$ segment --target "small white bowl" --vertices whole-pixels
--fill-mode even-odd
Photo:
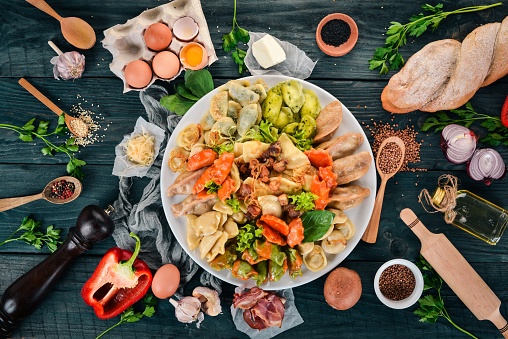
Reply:
[[[407,308],[411,306],[417,302],[423,292],[424,282],[422,273],[416,265],[409,261],[404,259],[393,259],[383,264],[378,270],[375,276],[374,281],[374,286],[375,292],[378,298],[382,303],[391,308],[396,309],[402,309]],[[390,266],[398,264],[408,267],[414,275],[416,281],[414,290],[410,296],[405,299],[399,301],[391,300],[387,298],[381,293],[379,285],[379,280],[381,275],[384,270]]]

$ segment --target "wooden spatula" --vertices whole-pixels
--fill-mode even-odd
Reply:
[[[466,260],[444,234],[435,234],[429,231],[418,218],[411,209],[407,208],[401,211],[400,216],[404,222],[418,237],[422,241],[421,253],[454,292],[479,320],[490,320],[499,330],[505,338],[508,338],[508,323],[500,313],[499,308],[501,304],[500,300]]]

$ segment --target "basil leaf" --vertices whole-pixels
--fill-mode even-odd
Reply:
[[[177,94],[184,98],[189,100],[198,101],[199,99],[200,98],[192,94],[188,88],[182,83],[177,83],[175,86],[175,90]]]
[[[160,99],[160,104],[164,107],[178,115],[183,116],[192,106],[195,102],[184,99],[178,95],[167,95],[169,96],[165,96]]]
[[[186,70],[184,78],[185,80],[185,85],[195,96],[200,98],[202,97],[214,89],[213,79],[209,71],[205,69],[194,71],[190,70]]]
[[[325,210],[318,210],[314,211],[307,212],[302,215],[302,221],[304,229],[304,237],[303,242],[313,242],[318,240],[327,232],[331,225],[334,215],[333,213]]]

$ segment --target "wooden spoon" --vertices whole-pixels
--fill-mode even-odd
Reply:
[[[405,224],[418,236],[422,244],[420,252],[453,291],[460,299],[479,320],[490,320],[499,330],[502,334],[504,338],[508,338],[508,324],[499,311],[501,301],[450,241],[444,234],[435,234],[429,231],[425,226],[418,218],[411,209],[406,208],[400,212],[400,217]]]
[[[78,137],[85,137],[88,133],[88,126],[80,119],[71,116],[67,114],[39,91],[25,79],[23,77],[17,82],[30,93],[47,107],[59,116],[65,113],[65,117],[64,115],[66,125],[71,133]],[[72,126],[80,126],[78,131]],[[71,121],[76,120],[77,122],[73,124]]]
[[[383,141],[378,150],[376,161],[376,167],[382,181],[381,182],[375,201],[374,209],[366,230],[361,239],[368,243],[375,243],[377,238],[379,224],[386,185],[387,181],[397,173],[402,165],[405,154],[405,146],[403,141],[398,137],[389,137]],[[393,165],[390,173],[384,173],[380,167],[380,161],[395,161],[398,159],[393,159],[387,158],[392,154],[386,153],[384,154],[385,158],[381,159],[382,150],[390,143],[394,143],[401,149],[401,155],[395,168]]]
[[[44,0],[25,0],[29,3],[59,21],[61,25],[61,30],[64,37],[69,43],[78,48],[83,49],[89,49],[95,45],[96,37],[94,30],[88,23],[81,19],[76,17],[62,17],[55,12]]]
[[[25,204],[39,199],[44,199],[54,204],[64,204],[72,201],[76,199],[80,194],[82,190],[82,186],[81,182],[77,179],[73,177],[69,176],[63,176],[55,179],[48,183],[42,192],[34,195],[21,197],[9,198],[0,199],[0,212],[6,211],[11,209]],[[75,187],[74,193],[69,197],[65,199],[62,199],[51,197],[51,186],[55,183],[60,180],[64,180],[73,183]]]

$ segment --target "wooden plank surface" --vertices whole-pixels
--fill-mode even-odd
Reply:
[[[17,228],[24,216],[30,215],[67,232],[82,208],[90,203],[105,206],[117,197],[119,180],[112,175],[114,148],[126,133],[130,133],[137,118],[145,113],[136,91],[122,95],[122,82],[109,71],[110,53],[100,45],[104,30],[116,24],[122,24],[142,11],[160,5],[166,1],[143,0],[139,1],[76,0],[65,2],[49,2],[61,16],[78,16],[88,21],[96,30],[98,43],[93,49],[84,52],[87,64],[83,79],[65,82],[53,79],[52,66],[49,62],[54,53],[46,43],[51,39],[65,52],[73,49],[60,35],[58,22],[23,1],[0,3],[0,19],[2,30],[0,39],[0,122],[21,125],[33,117],[56,122],[56,117],[16,83],[20,77],[25,77],[58,105],[67,110],[78,104],[101,115],[103,127],[109,124],[100,142],[82,149],[79,157],[87,162],[83,193],[79,199],[67,205],[55,206],[39,201],[0,214],[0,241],[6,238]],[[491,287],[501,300],[501,313],[508,316],[508,291],[504,288],[508,269],[508,243],[506,234],[497,246],[490,246],[456,228],[445,224],[440,215],[425,213],[416,198],[423,187],[433,190],[440,174],[451,173],[459,177],[461,185],[501,206],[508,207],[507,180],[495,182],[489,187],[467,178],[464,165],[452,165],[445,160],[439,148],[439,134],[419,133],[423,141],[420,166],[429,172],[400,173],[388,183],[377,244],[360,243],[342,265],[357,270],[362,278],[363,293],[359,303],[351,310],[341,312],[333,310],[325,303],[322,292],[325,277],[294,289],[297,306],[305,322],[279,337],[309,337],[380,338],[464,337],[441,318],[436,324],[422,324],[412,312],[415,306],[405,310],[389,310],[375,296],[372,283],[376,271],[383,262],[395,258],[417,259],[421,243],[398,217],[400,210],[410,206],[432,232],[445,234]],[[368,62],[376,47],[381,47],[385,38],[383,34],[391,21],[406,22],[411,15],[419,12],[424,1],[367,0],[359,2],[291,0],[262,0],[250,2],[238,0],[238,20],[241,26],[254,32],[267,32],[296,45],[317,63],[309,81],[326,90],[341,100],[364,126],[380,120],[401,126],[414,125],[418,131],[428,114],[418,112],[392,117],[381,108],[379,97],[391,74],[382,76],[368,69]],[[79,292],[105,251],[115,243],[108,239],[80,258],[40,309],[22,323],[14,338],[92,338],[118,320],[100,321],[82,301]],[[66,156],[45,157],[40,153],[41,143],[24,143],[12,132],[0,130],[0,198],[38,193],[54,177],[65,174]],[[155,316],[137,323],[123,325],[111,332],[111,337],[134,338],[198,337],[209,338],[246,337],[235,329],[229,313],[234,287],[224,282],[222,296],[223,314],[215,318],[207,317],[201,328],[176,322],[171,304],[161,301]],[[321,18],[332,12],[342,12],[354,17],[361,35],[352,53],[340,58],[327,57],[317,48],[314,37],[317,24]],[[221,36],[230,30],[233,1],[203,1],[202,5],[219,60],[210,67],[216,86],[238,76],[235,63],[221,48]],[[448,17],[435,32],[429,32],[400,49],[406,59],[430,41],[449,37],[462,38],[475,27],[486,22],[501,21],[508,13],[505,5],[494,10]],[[38,251],[23,243],[12,243],[0,247],[0,293],[19,276],[45,258],[48,250]],[[480,338],[501,337],[491,323],[478,321],[446,286],[443,293],[448,311],[457,324],[471,331]],[[478,112],[497,115],[508,90],[508,77],[478,91],[472,102]],[[444,1],[447,10],[481,3],[473,0]],[[132,194],[133,202],[137,201],[148,179],[136,180]],[[196,277],[185,289],[188,293],[200,282]],[[173,84],[157,81],[171,91]],[[498,148],[505,159],[508,155],[506,148]],[[489,4],[497,1],[485,0],[480,4]]]

